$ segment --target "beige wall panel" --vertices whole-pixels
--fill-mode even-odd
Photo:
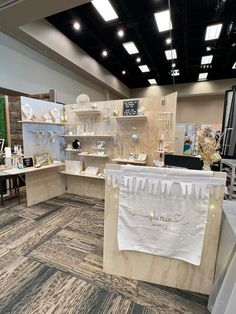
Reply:
[[[177,113],[176,117],[177,123],[188,123],[207,124],[221,124],[223,117],[224,99],[224,95],[212,95],[210,96],[184,97],[179,97],[177,105]]]
[[[65,177],[60,174],[59,171],[64,169],[64,166],[57,168],[59,167],[52,168],[30,173],[26,173],[26,184],[27,202],[27,206],[31,206],[38,203],[42,202],[65,193]]]
[[[104,199],[105,197],[105,181],[102,179],[84,178],[76,176],[71,176],[67,175],[67,193],[78,195],[91,197],[95,197],[100,199]]]

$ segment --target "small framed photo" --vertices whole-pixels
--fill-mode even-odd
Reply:
[[[0,139],[0,151],[3,151],[4,147],[5,140],[4,139]]]
[[[33,156],[34,164],[38,166],[43,166],[52,164],[52,159],[50,154],[46,152],[47,153],[35,154]]]
[[[23,160],[23,165],[25,168],[28,167],[33,167],[33,158],[31,157],[24,157]]]
[[[76,133],[78,135],[83,135],[85,131],[85,124],[77,124]]]

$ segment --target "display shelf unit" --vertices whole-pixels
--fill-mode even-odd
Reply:
[[[220,171],[224,171],[227,172],[227,176],[230,180],[230,184],[228,188],[229,194],[229,199],[231,200],[236,198],[236,159],[222,159],[220,165]]]
[[[115,116],[115,119],[119,121],[130,120],[146,120],[147,118],[147,116],[145,115],[134,115],[132,116]]]
[[[110,156],[108,154],[100,155],[99,155],[92,153],[86,153],[82,152],[77,155],[79,156],[87,157],[100,158],[107,158]]]
[[[80,115],[97,115],[101,114],[101,111],[97,109],[75,109],[73,110],[72,111],[72,112],[77,114]]]
[[[92,138],[96,139],[97,138],[99,139],[114,138],[114,135],[110,135],[106,134],[105,136],[105,134],[101,135],[70,135],[60,134],[57,136],[61,136],[65,138]]]
[[[65,171],[60,171],[61,174],[73,176],[82,177],[88,178],[97,179],[105,180],[105,177],[103,176],[95,176],[84,174],[81,173],[81,174],[67,172]]]
[[[147,163],[146,159],[145,161],[135,160],[137,159],[133,160],[125,159],[115,158],[117,159],[112,159],[113,162],[122,163],[136,164],[139,165],[146,165]]]
[[[17,122],[20,123],[31,124],[35,124],[50,125],[57,125],[61,126],[59,125],[64,126],[69,124],[66,123],[61,123],[51,122],[37,121],[33,121],[25,120],[27,121],[22,120]]]

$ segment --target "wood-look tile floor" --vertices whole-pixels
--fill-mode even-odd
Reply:
[[[199,314],[208,313],[206,306],[208,297],[196,294],[125,278],[109,275],[102,272],[103,236],[103,225],[104,203],[96,199],[79,197],[74,195],[66,194],[34,206],[27,208],[24,203],[17,205],[12,202],[0,209],[0,313],[15,313],[19,314],[48,313],[64,314],[69,313],[117,313],[121,314],[130,313],[157,313],[173,314],[194,313]]]

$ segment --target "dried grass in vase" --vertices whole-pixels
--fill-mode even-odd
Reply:
[[[203,161],[203,170],[209,171],[211,170],[211,166],[213,163],[221,160],[221,157],[218,150],[219,150],[220,146],[220,141],[223,134],[221,135],[220,136],[219,132],[214,132],[211,128],[207,127],[203,129],[202,129],[197,132],[198,138],[198,149]]]

